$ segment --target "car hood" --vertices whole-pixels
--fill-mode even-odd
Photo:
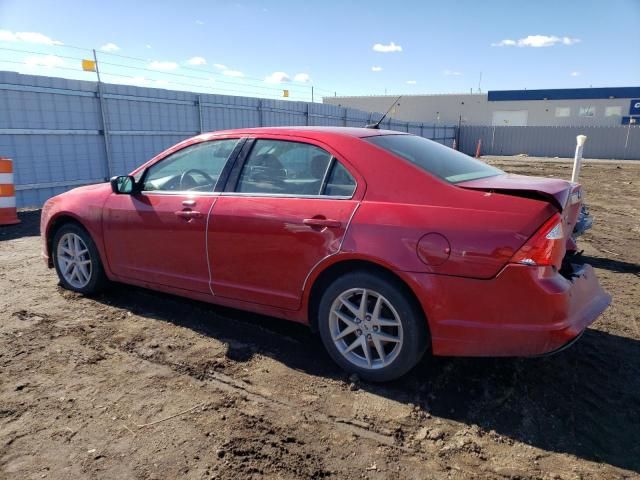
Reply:
[[[528,176],[513,174],[505,174],[480,179],[457,183],[457,186],[470,189],[488,191],[494,191],[500,193],[516,195],[516,196],[541,197],[551,202],[561,211],[564,209],[570,196],[576,185],[566,180]]]
[[[81,186],[73,189],[66,193],[73,193],[71,194],[87,192],[95,190],[110,190],[111,187],[109,181],[104,183],[99,183]]]

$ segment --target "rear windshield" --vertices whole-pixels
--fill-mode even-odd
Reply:
[[[483,178],[503,174],[504,172],[488,165],[483,162],[445,146],[425,138],[412,135],[380,135],[364,139],[400,157],[405,159],[424,170],[450,183],[455,183]]]

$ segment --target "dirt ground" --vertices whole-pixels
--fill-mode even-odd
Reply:
[[[60,289],[54,271],[46,268],[40,258],[39,211],[21,212],[21,225],[0,228],[0,478],[219,479],[272,478],[293,479],[470,478],[557,479],[640,478],[640,162],[595,162],[584,165],[582,179],[596,224],[580,243],[605,288],[614,296],[612,305],[575,346],[552,357],[531,359],[427,358],[405,378],[382,386],[348,378],[330,360],[319,341],[302,326],[122,285],[116,285],[96,298],[85,298]],[[502,158],[488,161],[512,172],[569,178],[570,163]]]

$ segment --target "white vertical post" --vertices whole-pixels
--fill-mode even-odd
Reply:
[[[571,180],[573,182],[577,182],[580,171],[582,161],[583,149],[585,143],[588,137],[584,135],[577,135],[577,143],[575,152],[573,170]]]

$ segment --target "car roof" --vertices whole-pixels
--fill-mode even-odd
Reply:
[[[270,127],[250,128],[216,131],[203,134],[208,137],[222,135],[258,135],[262,134],[279,135],[294,135],[320,139],[330,136],[352,137],[361,138],[383,135],[396,134],[404,134],[406,133],[389,130],[372,129],[366,128],[342,127],[301,126],[288,126],[284,127]]]

